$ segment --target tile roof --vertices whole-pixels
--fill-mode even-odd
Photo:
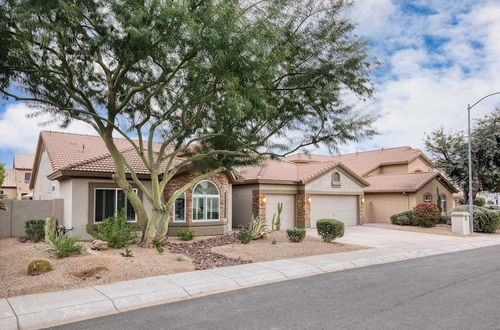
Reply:
[[[433,179],[440,176],[439,172],[419,172],[415,173],[389,174],[369,176],[364,178],[370,185],[363,190],[366,192],[377,192],[400,191],[417,191]]]
[[[6,188],[9,187],[16,187],[15,170],[16,169],[5,169],[5,177],[3,182],[2,187]]]
[[[22,169],[32,169],[33,167],[35,156],[34,154],[22,153],[16,153],[14,156],[13,168]]]
[[[405,163],[410,162],[421,156],[430,162],[425,155],[419,149],[415,149],[408,146],[400,147],[353,153],[334,156],[311,155],[307,154],[295,154],[284,158],[284,160],[296,162],[318,162],[335,161],[340,162],[360,176],[364,176],[378,167],[384,164]]]

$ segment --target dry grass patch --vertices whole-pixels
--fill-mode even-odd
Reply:
[[[189,258],[183,257],[183,261],[177,261],[177,255],[166,251],[161,255],[154,249],[147,249],[136,246],[130,246],[134,257],[126,258],[120,255],[123,249],[111,249],[104,251],[94,251],[87,249],[90,253],[86,255],[77,254],[63,259],[57,259],[45,250],[50,246],[44,243],[21,243],[18,239],[12,238],[0,239],[0,280],[2,284],[0,288],[0,297],[6,297],[52,291],[77,288],[91,285],[113,283],[112,282],[135,279],[151,276],[163,275],[194,270],[194,266]],[[54,269],[50,272],[34,276],[27,275],[27,266],[29,261],[35,258],[45,258],[50,260]],[[88,242],[83,244],[90,246]]]
[[[367,247],[334,242],[330,243],[323,242],[321,239],[306,235],[304,241],[300,243],[290,243],[285,232],[280,231],[271,233],[269,238],[263,239],[255,240],[248,244],[243,244],[238,242],[221,246],[213,247],[211,251],[233,258],[239,258],[256,262],[275,260],[308,256],[326,254],[354,251],[369,248]],[[277,240],[278,244],[272,244],[273,239]]]

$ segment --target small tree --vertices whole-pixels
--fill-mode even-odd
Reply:
[[[4,185],[3,184],[5,177],[5,168],[3,163],[0,163],[0,187]],[[4,202],[0,200],[0,210],[6,210],[6,207]],[[0,199],[3,199],[7,196],[2,192],[0,195]]]
[[[442,207],[442,201],[441,196],[439,190],[438,186],[437,188],[436,186],[437,194],[437,206],[439,210],[440,214],[441,213],[443,212]]]
[[[167,231],[173,203],[183,193],[204,179],[238,165],[258,163],[265,155],[281,155],[306,147],[323,143],[333,150],[343,143],[374,134],[371,125],[375,118],[372,114],[356,112],[346,100],[350,97],[368,98],[372,93],[370,78],[372,61],[367,59],[366,42],[353,34],[354,25],[342,13],[347,4],[344,0],[232,1],[137,1],[133,0],[87,1],[68,0],[60,1],[7,0],[0,3],[0,92],[4,97],[35,104],[39,109],[33,114],[50,113],[66,127],[73,119],[87,123],[102,137],[116,168],[113,178],[134,208],[142,231],[141,244],[150,244],[155,237],[163,237]],[[150,187],[144,186],[134,168],[115,143],[114,133],[127,139],[134,157],[149,173]],[[165,201],[163,191],[172,178],[186,170],[196,170],[199,174]],[[152,214],[148,215],[130,180],[135,184],[152,206]]]

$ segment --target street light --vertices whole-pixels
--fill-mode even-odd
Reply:
[[[469,226],[471,235],[473,232],[473,214],[472,179],[472,167],[471,144],[471,130],[470,111],[472,108],[483,100],[491,96],[495,95],[500,94],[500,92],[496,92],[487,95],[480,99],[471,106],[470,103],[467,107],[468,115],[468,170],[469,192],[469,210],[470,216],[469,220],[470,222]]]

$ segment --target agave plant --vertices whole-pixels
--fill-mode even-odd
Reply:
[[[267,224],[266,224],[259,219],[259,217],[254,217],[251,222],[249,228],[250,229],[252,233],[252,237],[254,240],[268,235],[266,231],[267,227]]]

